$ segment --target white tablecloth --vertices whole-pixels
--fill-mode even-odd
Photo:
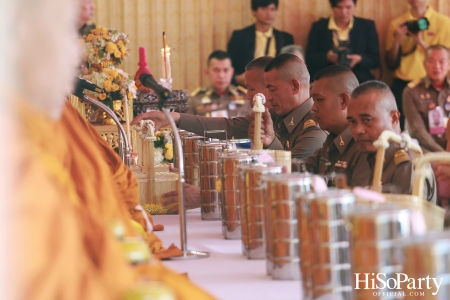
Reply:
[[[225,240],[222,236],[221,221],[202,221],[199,209],[187,211],[187,241],[189,250],[208,251],[211,257],[192,260],[165,261],[164,264],[170,268],[180,273],[187,273],[190,280],[217,298],[235,300],[243,299],[247,300],[294,299],[301,299],[300,292],[300,281],[276,281],[267,276],[265,260],[248,260],[242,253],[241,240]],[[163,216],[153,216],[155,224],[164,224],[165,230],[156,233],[163,240],[163,245],[168,246],[172,243],[180,247],[179,230],[179,215],[165,215]]]

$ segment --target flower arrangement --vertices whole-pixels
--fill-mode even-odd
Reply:
[[[129,42],[126,34],[120,33],[116,30],[104,28],[106,27],[97,26],[96,28],[92,30],[88,35],[84,35],[83,38],[85,42],[85,56],[90,70],[93,66],[100,65],[104,67],[112,65],[118,66],[129,54],[129,52],[126,46]]]
[[[157,131],[155,134],[156,140],[154,143],[155,150],[154,153],[154,158],[155,164],[163,162],[173,163],[173,140],[171,135],[171,131],[165,130],[163,131]]]
[[[111,108],[113,109],[113,101],[118,100],[122,100],[126,96],[128,100],[132,100],[136,98],[136,88],[134,80],[127,73],[120,69],[116,69],[112,67],[108,68],[103,68],[100,72],[96,71],[89,71],[82,75],[83,78],[91,82],[104,89],[106,93],[98,94],[94,93],[98,99],[102,101]]]

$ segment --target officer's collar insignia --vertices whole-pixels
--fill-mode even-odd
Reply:
[[[340,136],[340,146],[344,146],[345,144],[342,138],[342,136]]]
[[[291,120],[288,125],[290,126],[294,126],[294,121],[292,116]]]

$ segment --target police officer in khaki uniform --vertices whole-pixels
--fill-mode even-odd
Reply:
[[[244,117],[228,118],[212,118],[208,117],[191,115],[186,113],[180,113],[172,112],[171,114],[178,128],[201,135],[206,131],[221,129],[227,131],[227,137],[237,139],[248,138],[248,132],[249,126],[252,121],[251,114]],[[269,62],[274,58],[270,56],[263,56],[252,61],[247,65],[245,75],[245,81],[248,88],[246,98],[249,103],[257,93],[261,93],[267,96],[267,89],[264,83],[264,69]],[[144,113],[137,116],[132,122],[132,124],[138,124],[140,120],[149,119],[153,120],[157,129],[169,125],[169,123],[163,112],[156,111]],[[220,135],[210,133],[206,136],[221,139],[225,139],[225,135]],[[265,106],[270,108],[270,103],[266,101]]]
[[[272,117],[268,110],[263,114],[263,119],[261,131],[261,136],[264,148],[276,150],[290,150],[293,158],[305,158],[313,154],[315,150],[321,147],[326,138],[326,133],[319,128],[316,123],[311,109],[313,105],[313,100],[309,97],[310,83],[310,79],[309,74],[303,61],[295,55],[286,53],[274,58],[265,68],[264,79],[268,92],[268,96],[266,100],[270,102],[272,111],[278,116],[273,123]],[[254,121],[249,127],[249,136],[253,141],[254,131]]]
[[[251,108],[249,104],[245,99],[246,89],[240,86],[236,87],[231,84],[232,77],[234,72],[229,55],[225,51],[217,50],[212,53],[208,59],[208,66],[205,72],[208,77],[210,84],[207,88],[195,90],[190,96],[188,103],[189,107],[187,113],[195,115],[211,117],[224,117],[228,118],[240,116],[244,116],[251,112]]]
[[[308,157],[305,161],[305,166],[308,171],[317,174],[344,174],[349,186],[353,187],[358,186],[368,186],[371,172],[367,160],[367,155],[360,152],[354,140],[348,127],[347,114],[347,107],[350,96],[352,92],[359,84],[355,75],[348,67],[340,65],[334,65],[323,69],[316,74],[311,91],[311,95],[314,101],[312,110],[315,114],[315,119],[319,124],[321,129],[330,132],[322,147],[315,152],[313,156]]]
[[[403,106],[408,128],[412,137],[417,139],[425,152],[445,151],[447,141],[445,135],[445,125],[450,113],[450,78],[447,76],[450,70],[450,54],[448,49],[440,45],[434,45],[427,49],[424,64],[427,75],[425,78],[410,82],[403,92]]]
[[[369,81],[362,84],[353,91],[349,103],[347,111],[350,131],[357,144],[360,151],[368,154],[368,160],[372,175],[373,174],[375,161],[376,149],[373,143],[383,131],[388,130],[400,134],[399,114],[394,96],[388,86],[384,83],[377,81]],[[390,148],[386,149],[382,177],[383,191],[404,194],[411,194],[414,175],[414,171],[412,161],[412,152],[402,149],[397,145],[391,142]],[[436,203],[436,184],[434,176],[430,171],[430,175],[425,178],[423,199]]]

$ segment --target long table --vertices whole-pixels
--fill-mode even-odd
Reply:
[[[218,299],[243,300],[301,299],[300,292],[301,288],[300,281],[276,281],[266,275],[266,265],[265,260],[248,260],[242,253],[242,244],[240,240],[225,240],[222,235],[221,221],[201,221],[200,209],[186,211],[188,250],[208,251],[211,257],[192,260],[170,260],[163,262],[166,266],[180,273],[187,273],[190,280],[214,296]],[[158,215],[153,217],[155,224],[164,224],[165,230],[156,233],[163,240],[163,245],[168,246],[172,243],[180,247],[179,230],[179,215]]]

